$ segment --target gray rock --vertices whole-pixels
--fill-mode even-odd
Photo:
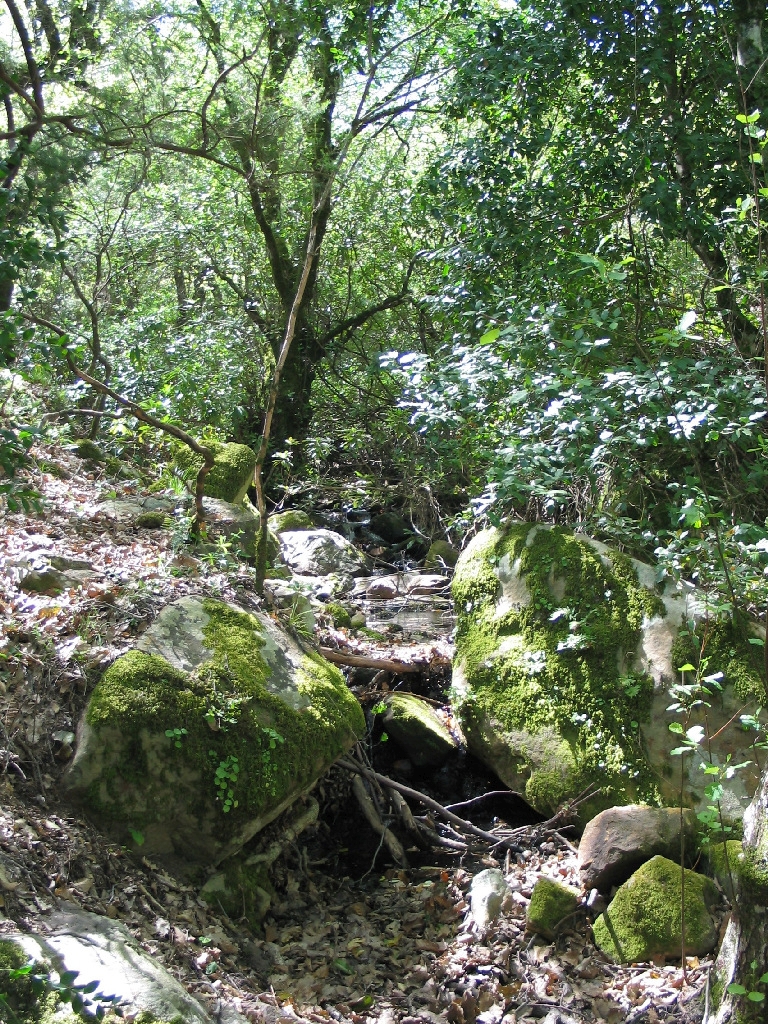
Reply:
[[[54,970],[76,972],[75,985],[96,983],[101,994],[118,996],[123,1013],[137,1015],[143,1012],[163,1021],[182,1021],[186,1024],[212,1024],[212,1019],[206,1011],[156,960],[142,950],[123,924],[79,909],[73,906],[62,909],[45,918],[45,925],[51,930],[44,935],[30,934],[10,934],[2,937],[18,945],[27,956],[40,963],[51,965]],[[246,1019],[237,1014],[242,1023]]]
[[[142,853],[163,860],[187,875],[194,864],[216,864],[237,851],[308,789],[366,728],[362,713],[339,671],[317,655],[306,653],[266,615],[252,615],[232,605],[187,596],[165,607],[135,649],[113,663],[97,685],[79,727],[77,752],[64,780],[65,787],[106,825],[112,821],[121,841],[140,831]]]
[[[595,888],[604,893],[626,881],[636,869],[658,854],[673,860],[680,857],[680,829],[681,817],[679,808],[656,808],[639,805],[626,805],[605,810],[588,822],[579,845],[578,862],[581,883],[587,891]],[[685,846],[690,856],[698,846],[698,824],[694,811],[685,808],[683,815],[685,834]]]
[[[324,529],[292,531],[281,532],[279,538],[283,559],[296,574],[310,576],[327,576],[331,574],[350,580],[363,575],[370,571],[369,560],[350,543],[338,534]]]
[[[501,912],[504,899],[511,892],[500,869],[492,868],[481,871],[473,877],[470,885],[469,896],[470,911],[464,925],[465,929],[481,936],[487,932]]]

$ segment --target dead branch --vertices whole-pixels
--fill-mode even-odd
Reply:
[[[419,672],[432,663],[412,663],[389,658],[377,658],[368,656],[347,654],[331,648],[320,646],[317,651],[326,659],[331,662],[348,666],[370,668],[391,672],[396,674],[415,673]]]
[[[455,826],[464,833],[482,839],[493,847],[501,846],[517,852],[523,850],[519,844],[513,841],[513,837],[521,836],[528,830],[528,826],[501,836],[481,829],[449,811],[440,803],[420,792],[395,781],[372,770],[353,758],[344,758],[337,762],[341,767],[373,780],[421,803],[432,811],[439,817]]]

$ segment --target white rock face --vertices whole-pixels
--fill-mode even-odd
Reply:
[[[140,948],[123,924],[70,906],[44,919],[52,931],[47,935],[13,934],[4,936],[20,946],[28,956],[40,963],[48,963],[56,970],[78,972],[74,983],[82,986],[96,981],[100,993],[119,997],[121,1010],[126,1014],[136,1016],[143,1012],[149,1013],[159,1020],[183,1019],[186,1024],[212,1024],[212,1019],[201,1005],[160,965]],[[233,1024],[246,1019],[239,1014],[229,1017]]]
[[[334,574],[347,579],[351,588],[351,580],[370,571],[368,559],[341,535],[325,529],[285,531],[279,535],[282,556],[286,564],[297,574],[316,577]]]

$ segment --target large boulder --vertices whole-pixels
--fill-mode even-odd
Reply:
[[[609,893],[611,889],[627,880],[636,869],[658,854],[672,859],[679,858],[681,850],[681,816],[685,838],[683,847],[690,859],[699,846],[698,822],[692,809],[670,808],[626,805],[607,809],[588,822],[579,844],[578,861],[580,880],[585,889],[597,888],[601,893]]]
[[[606,806],[625,803],[687,804],[700,809],[711,802],[704,791],[711,778],[700,768],[704,755],[715,765],[752,761],[749,734],[731,724],[743,710],[764,701],[765,689],[760,670],[761,652],[749,643],[748,630],[718,619],[702,594],[657,585],[653,568],[566,529],[519,523],[503,530],[486,530],[472,540],[458,562],[452,587],[458,616],[453,694],[469,749],[541,813],[551,813],[563,802],[589,790],[596,795],[579,807],[584,822]],[[669,754],[681,739],[670,734],[669,725],[685,721],[671,710],[670,686],[695,681],[695,672],[682,677],[679,668],[694,661],[703,646],[708,673],[722,672],[723,694],[711,690],[707,707],[694,708],[684,727],[705,723],[712,741],[684,758],[685,779],[681,794],[680,759]],[[758,771],[747,768],[730,781],[720,805],[727,817],[739,818],[757,783]]]
[[[682,946],[683,878],[680,864],[657,855],[640,868],[617,891],[607,910],[597,918],[593,927],[595,942],[605,955],[617,963],[647,962],[655,957],[680,957]],[[690,870],[684,869],[685,951],[687,955],[705,955],[715,948],[718,936],[715,908],[719,901],[719,893],[711,879]]]
[[[232,443],[204,442],[214,455],[214,465],[206,476],[204,483],[204,495],[233,504],[240,504],[244,499],[248,489],[252,484],[256,462],[256,453],[246,445]],[[203,463],[203,458],[185,446],[179,445],[175,455],[176,464],[184,480],[192,485]]]
[[[365,732],[364,716],[338,670],[316,654],[307,654],[269,618],[217,601],[187,596],[165,607],[135,649],[114,662],[96,686],[79,728],[78,747],[66,780],[69,791],[84,802],[102,823],[111,823],[124,840],[140,844],[143,853],[163,859],[188,873],[194,865],[214,865],[231,855],[313,785],[316,779]]]
[[[297,574],[302,576],[323,577],[334,574],[344,581],[346,588],[351,588],[353,579],[370,572],[369,560],[348,541],[339,534],[324,529],[281,531],[279,538],[282,557],[286,564]]]

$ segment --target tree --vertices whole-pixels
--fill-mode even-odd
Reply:
[[[89,111],[100,122],[97,134],[82,125],[80,134],[111,147],[172,155],[179,160],[204,161],[247,208],[239,214],[242,235],[235,243],[251,251],[251,272],[225,251],[210,261],[212,271],[236,296],[277,362],[302,273],[308,237],[315,239],[296,319],[295,340],[287,353],[281,375],[281,398],[272,427],[278,443],[305,436],[310,419],[310,390],[320,362],[370,320],[408,301],[413,252],[403,253],[397,268],[390,265],[369,302],[347,304],[339,316],[336,275],[322,264],[322,255],[339,195],[363,163],[366,146],[397,128],[405,140],[416,129],[418,112],[429,103],[439,71],[436,59],[439,30],[447,14],[438,7],[428,18],[416,4],[372,6],[353,2],[331,8],[305,0],[269,5],[249,14],[230,4],[214,14],[201,0],[194,9],[168,14],[161,39],[145,32],[145,51],[132,62],[132,75],[142,83],[118,110],[113,102]],[[251,438],[260,432],[264,408],[251,408],[241,430]],[[189,86],[191,66],[199,63],[201,48],[206,58],[196,82]],[[181,55],[172,68],[166,54],[173,45]]]

